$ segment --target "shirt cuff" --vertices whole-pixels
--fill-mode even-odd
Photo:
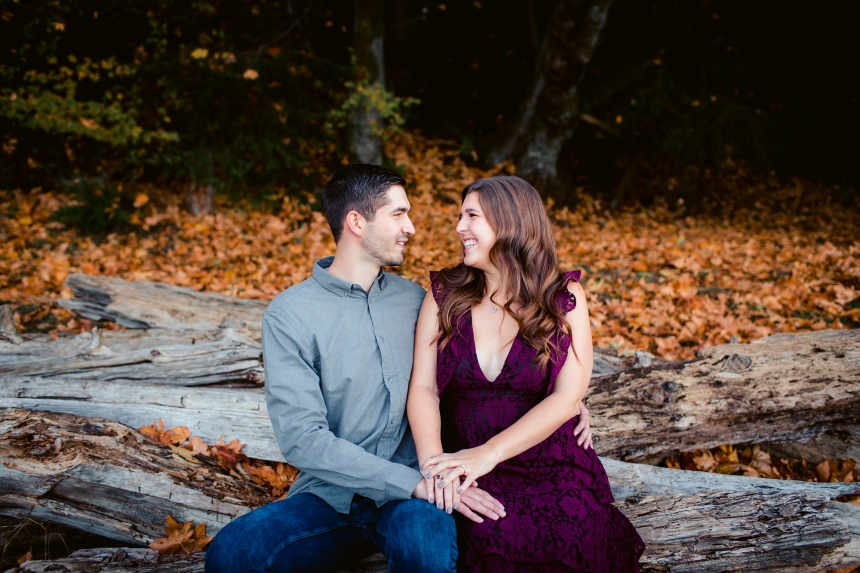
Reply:
[[[394,499],[408,499],[412,497],[412,493],[423,478],[421,474],[416,470],[405,466],[399,465],[391,474],[388,479],[386,485],[386,494]]]

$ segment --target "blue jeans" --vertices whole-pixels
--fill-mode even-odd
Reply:
[[[314,573],[335,572],[353,565],[379,550],[388,558],[391,573],[415,572],[422,573],[455,572],[458,553],[454,518],[426,501],[416,499],[391,501],[378,508],[374,501],[358,495],[354,496],[349,514],[340,514],[325,502],[312,494],[299,494],[293,497],[266,505],[234,520],[219,532],[206,551],[205,573]]]

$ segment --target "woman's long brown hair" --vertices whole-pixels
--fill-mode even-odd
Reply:
[[[485,216],[496,235],[496,240],[489,253],[490,260],[500,273],[500,282],[497,289],[490,294],[491,302],[498,294],[509,294],[509,299],[502,307],[517,320],[522,340],[537,351],[536,363],[544,371],[553,354],[559,351],[556,337],[560,330],[570,336],[570,329],[561,310],[557,304],[557,295],[565,286],[564,275],[559,268],[552,226],[538,192],[527,181],[511,176],[499,176],[476,181],[465,188],[462,194],[463,201],[471,193],[476,193]],[[462,264],[440,271],[440,280],[448,293],[439,310],[439,339],[442,349],[447,345],[459,325],[459,319],[480,302],[486,293],[487,285],[483,271]]]

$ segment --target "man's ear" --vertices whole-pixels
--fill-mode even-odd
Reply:
[[[344,230],[355,236],[360,237],[363,235],[367,225],[367,221],[365,217],[355,210],[353,210],[347,213],[345,220]]]

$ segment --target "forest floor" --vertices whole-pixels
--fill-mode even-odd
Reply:
[[[550,205],[562,269],[582,268],[595,343],[627,356],[644,349],[669,360],[692,359],[698,349],[733,340],[746,342],[777,332],[860,327],[860,211],[845,208],[816,186],[797,180],[786,186],[774,181],[756,180],[740,171],[722,179],[724,201],[695,216],[659,205],[611,212],[577,189],[575,206],[559,208]],[[310,276],[313,260],[334,253],[334,244],[322,214],[313,208],[313,198],[286,197],[273,209],[259,209],[246,202],[219,201],[217,214],[196,217],[181,209],[179,195],[152,187],[134,189],[136,209],[127,230],[97,237],[53,221],[52,214],[71,200],[51,191],[0,191],[0,303],[11,303],[18,328],[24,332],[48,332],[55,336],[92,329],[93,324],[57,306],[56,299],[72,296],[62,285],[68,273],[77,272],[162,282],[242,297],[267,299]],[[461,189],[479,177],[512,172],[509,164],[486,172],[463,159],[455,145],[407,133],[389,143],[388,154],[404,170],[417,234],[409,241],[405,264],[391,271],[427,286],[429,271],[459,263],[462,248],[455,232]],[[852,460],[829,460],[809,467],[804,460],[773,459],[758,446],[748,444],[687,453],[664,460],[669,467],[811,481],[858,481],[860,473]],[[141,430],[154,439],[211,456],[230,469],[238,463],[276,499],[288,488],[296,473],[289,466],[244,458],[239,443],[206,446],[182,428],[171,429],[154,424]],[[44,553],[50,553],[47,528],[36,523],[33,536],[22,533],[18,540],[32,546],[38,534],[44,537]],[[5,521],[0,529],[21,530],[22,524]],[[86,538],[74,547],[105,541]],[[59,531],[60,540],[76,534]]]
[[[840,205],[815,186],[797,180],[788,186],[753,180],[740,171],[719,181],[727,201],[703,216],[657,206],[609,212],[598,201],[577,191],[575,207],[551,208],[562,269],[582,268],[595,344],[615,348],[622,356],[643,349],[667,359],[691,359],[698,349],[731,340],[748,341],[774,333],[860,326],[860,212]],[[180,208],[177,196],[144,186],[136,191],[138,207],[126,232],[95,237],[52,221],[51,214],[70,200],[53,192],[0,191],[0,302],[12,303],[17,324],[24,331],[75,332],[92,326],[53,304],[56,299],[70,295],[62,289],[67,273],[77,272],[163,282],[242,297],[268,299],[309,276],[314,260],[334,253],[334,244],[324,217],[307,199],[287,198],[275,209],[261,210],[243,202],[220,203],[217,214],[195,217]],[[417,233],[408,243],[405,263],[392,271],[427,286],[429,271],[459,263],[462,248],[454,230],[462,187],[478,178],[511,170],[510,165],[483,172],[463,159],[454,145],[408,133],[389,143],[389,156],[405,170]]]

